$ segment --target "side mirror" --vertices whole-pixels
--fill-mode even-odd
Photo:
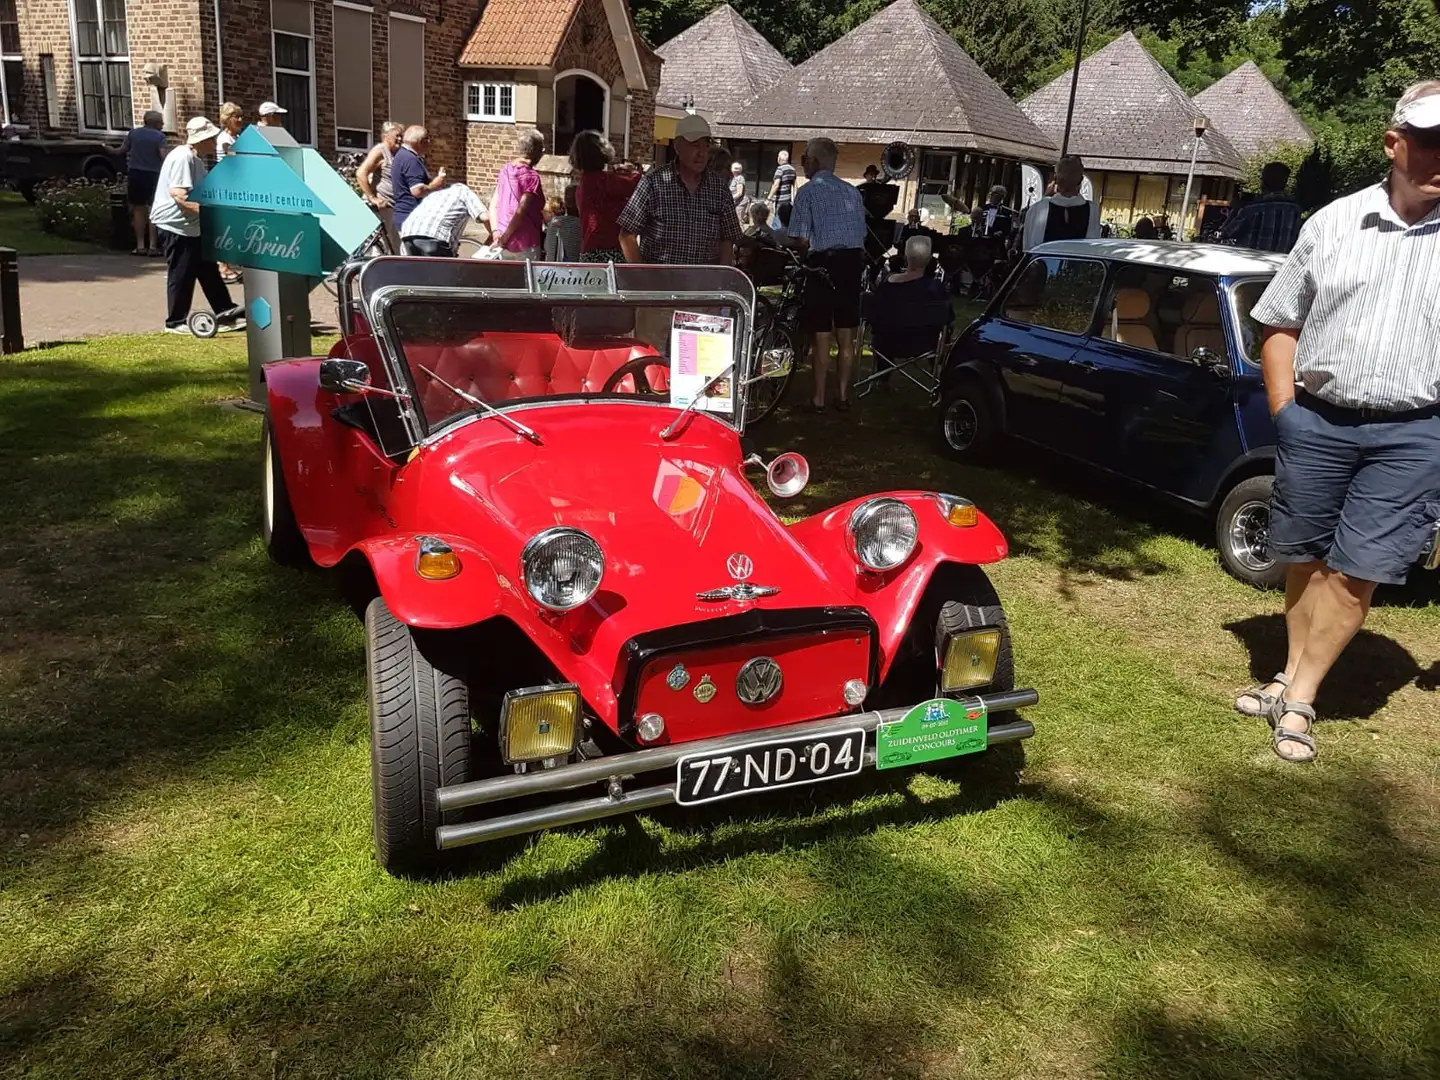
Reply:
[[[1224,358],[1204,346],[1200,346],[1193,351],[1190,358],[1197,366],[1210,371],[1217,375],[1224,375],[1229,373],[1229,364]]]
[[[801,493],[808,484],[810,473],[808,462],[801,454],[788,452],[779,456],[767,466],[759,455],[752,454],[744,460],[744,465],[761,465],[767,469],[767,484],[774,495],[781,498],[791,498]]]
[[[794,366],[794,351],[788,347],[777,347],[764,350],[760,353],[759,373],[746,381],[746,386],[766,379],[784,378],[790,374]]]
[[[369,389],[370,377],[368,366],[362,361],[340,358],[327,358],[320,363],[319,380],[321,388],[333,393],[349,393],[364,392]]]

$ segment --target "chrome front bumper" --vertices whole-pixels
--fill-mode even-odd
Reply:
[[[607,794],[436,828],[437,848],[444,850],[665,805],[675,801],[675,781],[627,791],[624,785],[639,775],[674,768],[683,756],[717,754],[763,740],[816,737],[862,728],[871,736],[879,725],[898,722],[911,710],[907,707],[853,714],[608,756],[546,770],[441,787],[436,793],[438,810],[445,812],[548,792],[567,791],[598,783],[606,785]],[[1023,689],[979,695],[991,715],[1034,705],[1040,700],[1035,689]],[[1030,738],[1035,731],[1029,721],[1018,720],[989,726],[988,746]],[[872,740],[865,749],[865,765],[872,765],[876,751]]]

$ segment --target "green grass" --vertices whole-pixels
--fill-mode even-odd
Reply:
[[[25,353],[0,365],[0,896],[0,1077],[28,1077],[905,1078],[1432,1078],[1440,1073],[1440,834],[1436,795],[1440,617],[1433,590],[1391,591],[1323,696],[1319,764],[1285,767],[1270,753],[1265,726],[1233,716],[1227,700],[1253,673],[1274,671],[1283,638],[1275,600],[1226,579],[1196,525],[1111,484],[1038,461],[1005,471],[961,469],[932,454],[931,412],[902,393],[848,415],[780,416],[755,441],[808,454],[816,481],[787,516],[885,486],[934,487],[972,496],[1006,528],[1015,554],[992,571],[1014,627],[1020,679],[1042,691],[1024,764],[1005,752],[927,773],[887,774],[694,814],[662,812],[479,850],[453,878],[423,884],[388,879],[371,858],[361,627],[330,578],[271,567],[256,537],[258,417],[216,406],[244,387],[243,342],[130,338]]]
[[[13,248],[21,255],[89,254],[103,252],[105,248],[99,245],[70,240],[44,231],[37,220],[34,208],[17,193],[9,191],[0,191],[0,247]]]

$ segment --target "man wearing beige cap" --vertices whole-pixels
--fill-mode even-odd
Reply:
[[[1316,757],[1314,704],[1321,683],[1364,621],[1377,583],[1400,584],[1434,544],[1440,519],[1440,278],[1440,80],[1414,85],[1399,100],[1383,146],[1392,166],[1387,180],[1323,207],[1305,223],[1288,258],[1251,313],[1265,328],[1261,367],[1278,438],[1269,545],[1273,557],[1288,565],[1286,597],[1287,663],[1269,682],[1246,691],[1235,702],[1239,712],[1269,718],[1275,753],[1286,761],[1305,762]]]
[[[208,171],[203,159],[213,152],[220,129],[204,117],[194,117],[186,124],[186,142],[170,151],[162,164],[150,214],[167,261],[167,313],[165,333],[189,334],[188,321],[195,285],[198,281],[218,322],[232,325],[242,313],[242,309],[234,305],[215,262],[202,256],[199,205],[189,198],[191,190],[203,180]]]
[[[284,127],[284,117],[289,111],[272,101],[264,101],[257,110],[259,126],[265,126]]]

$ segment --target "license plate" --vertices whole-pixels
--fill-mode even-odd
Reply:
[[[823,736],[803,737],[750,744],[723,753],[687,756],[677,763],[676,801],[685,806],[721,800],[751,793],[813,783],[859,773],[862,767],[866,734],[861,728]]]

